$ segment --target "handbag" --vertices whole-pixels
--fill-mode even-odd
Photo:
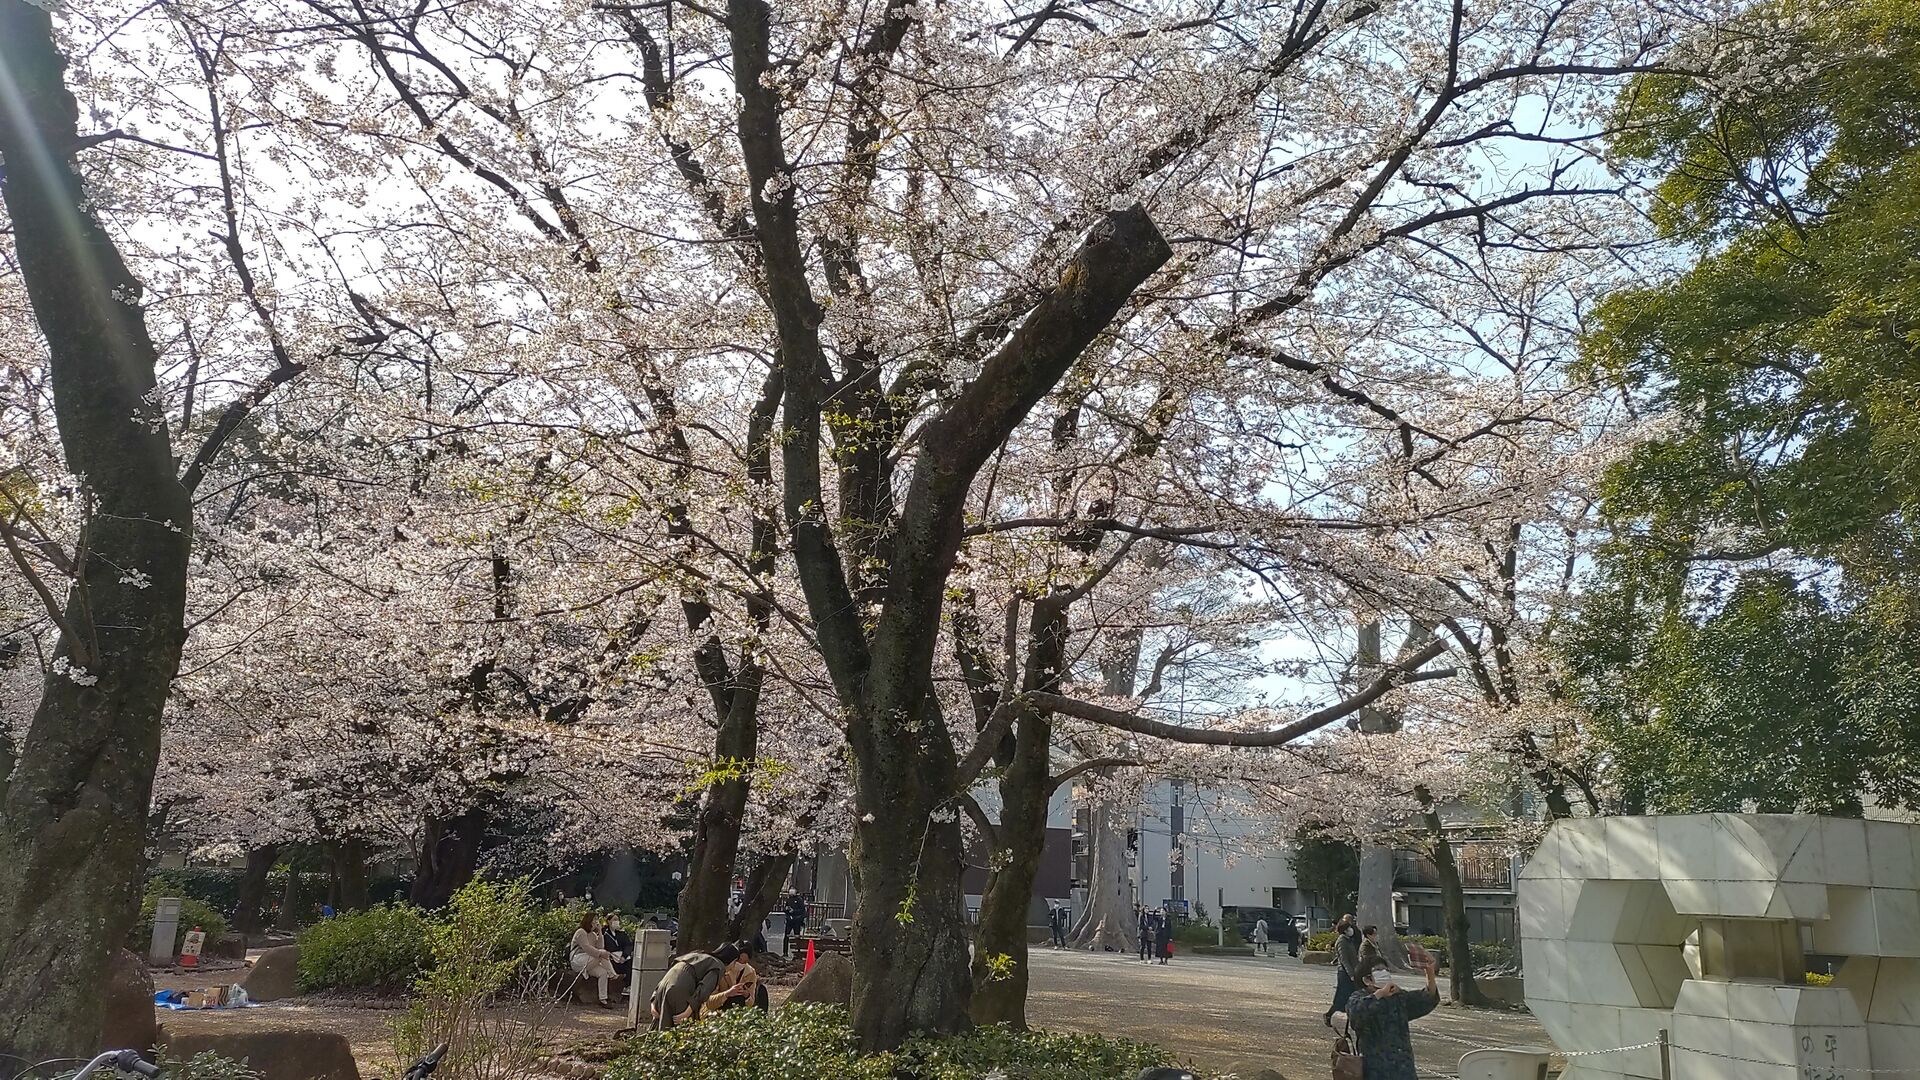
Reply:
[[[1345,1024],[1340,1034],[1334,1043],[1331,1054],[1331,1075],[1334,1080],[1364,1080],[1364,1059],[1355,1049],[1350,1024]]]

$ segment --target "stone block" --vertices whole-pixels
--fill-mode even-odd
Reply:
[[[846,1006],[850,1004],[853,973],[851,962],[846,956],[838,953],[827,953],[819,956],[813,969],[805,974],[787,999],[787,1004],[816,1002]]]
[[[1826,886],[1820,884],[1783,882],[1777,885],[1766,913],[1766,918],[1790,919],[1803,922],[1813,922],[1823,920],[1829,917]]]
[[[1609,817],[1604,819],[1608,861],[1612,877],[1617,880],[1657,880],[1661,877],[1659,837],[1654,820],[1643,817]]]
[[[257,958],[241,983],[251,1000],[263,1003],[275,1001],[294,996],[299,993],[297,966],[300,948],[295,945],[267,949]]]
[[[1865,822],[1861,820],[1829,817],[1820,819],[1823,867],[1824,872],[1820,880],[1832,885],[1867,886],[1871,884],[1871,871],[1867,845]]]
[[[245,1062],[265,1080],[359,1080],[359,1074],[347,1037],[337,1032],[265,1027],[236,1031],[169,1033],[165,1047],[170,1058],[183,1059],[210,1051],[222,1057]]]
[[[1872,888],[1870,894],[1878,946],[1871,953],[1878,956],[1920,957],[1920,894],[1908,888]]]
[[[1717,882],[1709,879],[1668,877],[1663,880],[1664,888],[1674,912],[1685,915],[1717,915],[1719,900],[1716,888]]]
[[[1659,841],[1662,879],[1671,887],[1674,882],[1712,880],[1716,859],[1713,819],[1711,815],[1675,815],[1655,818],[1655,823]]]
[[[1771,880],[1720,880],[1713,882],[1714,914],[1731,917],[1748,918],[1763,918],[1773,899],[1776,886]]]
[[[1905,822],[1865,821],[1870,885],[1877,887],[1912,889],[1918,884],[1915,877],[1914,828]]]
[[[1713,820],[1714,853],[1711,876],[1721,881],[1772,881],[1778,868],[1774,863],[1773,853],[1757,822],[1734,815],[1714,815]]]
[[[151,975],[144,960],[128,950],[116,949],[110,955],[102,989],[102,1028],[97,1050],[134,1049],[144,1053],[154,1047],[159,1035],[154,998],[155,990]]]
[[[1878,935],[1875,927],[1870,892],[1866,887],[1844,886],[1831,886],[1826,889],[1829,914],[1828,920],[1811,924],[1813,951],[1822,954],[1848,956],[1878,954]]]

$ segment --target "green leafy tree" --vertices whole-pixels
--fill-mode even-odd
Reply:
[[[1618,535],[1578,620],[1558,642],[1568,660],[1570,696],[1594,715],[1630,809],[1690,810],[1760,807],[1858,814],[1864,798],[1913,806],[1920,593],[1914,510],[1920,499],[1920,8],[1904,0],[1856,0],[1836,5],[1784,0],[1752,8],[1697,44],[1697,70],[1640,76],[1619,99],[1614,164],[1651,182],[1650,215],[1665,237],[1693,258],[1676,278],[1613,294],[1598,309],[1585,347],[1594,370],[1671,423],[1610,475],[1603,496]]]
[[[1334,838],[1303,832],[1287,857],[1299,887],[1316,897],[1336,915],[1353,912],[1357,906],[1359,879],[1359,853],[1353,844]]]

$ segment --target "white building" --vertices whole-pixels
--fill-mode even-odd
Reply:
[[[1307,913],[1311,898],[1300,891],[1289,860],[1291,850],[1286,838],[1236,809],[1232,798],[1188,784],[1161,782],[1146,790],[1136,828],[1135,884],[1137,900],[1150,907],[1188,907],[1191,914],[1215,917],[1223,907],[1273,907],[1295,914]]]

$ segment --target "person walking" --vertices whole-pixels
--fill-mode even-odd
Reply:
[[[804,930],[807,920],[807,902],[800,894],[796,893],[789,896],[785,904],[785,925],[783,933],[783,952],[789,956],[794,955],[793,943]]]
[[[1287,945],[1289,958],[1297,958],[1299,954],[1301,931],[1299,925],[1290,918],[1286,921],[1282,932]]]
[[[1067,913],[1063,905],[1051,905],[1049,911],[1049,918],[1054,948],[1066,948]]]
[[[1149,962],[1150,951],[1153,938],[1152,921],[1150,915],[1144,907],[1136,906],[1137,922],[1138,958],[1141,963]]]
[[[1335,928],[1336,933],[1335,956],[1337,971],[1336,987],[1333,1001],[1323,1015],[1325,1025],[1331,1027],[1333,1012],[1344,1010],[1358,984],[1356,976],[1359,965],[1359,949],[1358,932],[1352,914],[1341,916]]]
[[[1170,913],[1163,913],[1155,929],[1155,952],[1160,964],[1164,965],[1168,963],[1173,953],[1172,942],[1172,917]]]
[[[1253,943],[1255,955],[1270,955],[1269,947],[1269,930],[1267,921],[1262,918],[1257,920],[1253,932]]]
[[[1425,967],[1425,989],[1408,990],[1399,986],[1383,958],[1362,966],[1361,984],[1345,1008],[1358,1052],[1363,1058],[1363,1080],[1417,1080],[1418,1075],[1410,1035],[1410,1022],[1431,1013],[1439,1003],[1436,979],[1437,965],[1430,956]]]
[[[1358,981],[1357,972],[1366,970],[1376,961],[1384,960],[1384,956],[1379,947],[1377,935],[1378,927],[1369,925],[1362,929],[1358,953],[1355,980]]]

